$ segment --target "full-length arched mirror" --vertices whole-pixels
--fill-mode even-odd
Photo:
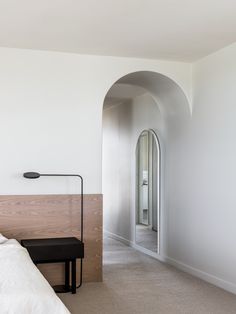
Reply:
[[[160,145],[157,136],[153,130],[144,130],[139,136],[136,149],[136,244],[155,253],[159,253],[160,247],[159,248],[160,238],[160,212],[159,208],[160,200],[160,192],[159,194],[160,186],[159,184],[160,180]]]

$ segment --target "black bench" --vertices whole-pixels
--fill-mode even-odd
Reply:
[[[80,268],[80,283],[78,287],[82,286],[82,260],[84,257],[84,243],[74,237],[69,237],[65,238],[57,238],[35,239],[29,239],[21,240],[22,246],[26,248],[32,260],[36,264],[65,262],[65,285],[55,286],[54,288],[55,292],[61,293],[62,292],[67,292],[71,291],[74,295],[76,292],[76,260],[78,257],[81,261]],[[71,274],[71,288],[70,285],[70,272]]]

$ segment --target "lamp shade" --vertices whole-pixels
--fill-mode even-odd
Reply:
[[[27,172],[23,174],[24,177],[28,179],[36,179],[40,177],[40,173],[34,172]]]

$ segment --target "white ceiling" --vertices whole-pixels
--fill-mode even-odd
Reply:
[[[134,57],[168,59],[186,61],[193,61],[232,43],[236,40],[236,0],[82,0],[0,0],[0,46],[9,47],[50,50],[88,54],[108,55]]]

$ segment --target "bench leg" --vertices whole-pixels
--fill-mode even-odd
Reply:
[[[72,260],[72,270],[71,275],[72,273],[72,280],[71,278],[72,282],[72,286],[71,288],[72,294],[75,294],[76,292],[76,259]]]
[[[82,275],[83,277],[83,260],[81,257],[80,262],[80,282],[78,287],[76,288],[80,288],[82,286],[83,280]]]
[[[70,261],[66,261],[65,264],[65,288],[68,292],[70,289]]]
[[[53,286],[54,291],[57,293],[66,293],[71,291],[70,284],[70,261],[65,261],[64,264],[65,277],[65,281],[64,285],[57,285]]]

